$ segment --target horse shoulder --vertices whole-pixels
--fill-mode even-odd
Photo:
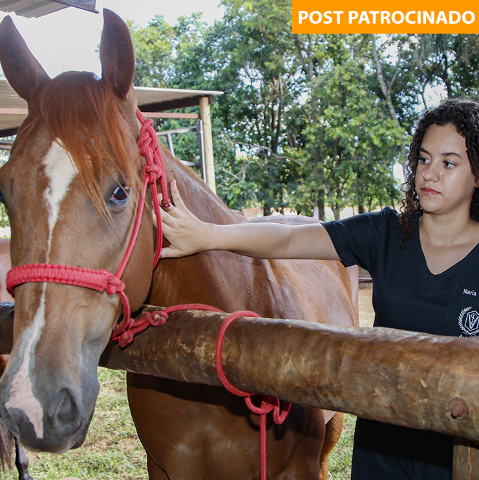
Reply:
[[[296,316],[290,318],[300,318],[316,322],[345,326],[359,326],[358,307],[358,266],[346,268],[338,261],[289,259],[287,260],[265,260],[266,268],[270,270],[268,282],[271,289],[275,289],[268,294],[276,297],[277,309],[282,312],[293,309]],[[299,215],[272,215],[274,216],[258,217],[249,221],[256,223],[278,223],[288,225],[304,225],[323,222],[315,218]]]

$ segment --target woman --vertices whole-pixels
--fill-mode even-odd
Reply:
[[[166,207],[162,218],[164,235],[172,245],[162,250],[162,258],[180,257],[204,250],[224,250],[259,258],[295,258],[339,260],[346,266],[357,264],[370,272],[373,282],[374,325],[435,334],[466,337],[475,335],[479,329],[479,282],[476,271],[479,260],[479,179],[479,103],[467,100],[448,100],[436,108],[425,113],[419,122],[410,149],[402,214],[388,207],[379,212],[360,215],[341,221],[300,226],[255,223],[232,225],[216,225],[203,223],[186,209],[173,182],[172,194],[176,207]],[[362,419],[358,419],[355,435],[352,472],[352,480],[448,479],[452,478],[452,438],[442,434],[420,431]]]

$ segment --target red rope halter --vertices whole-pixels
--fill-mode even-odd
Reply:
[[[65,284],[93,289],[101,292],[105,291],[110,295],[117,293],[120,297],[123,308],[123,319],[113,331],[113,337],[117,338],[124,332],[132,329],[133,321],[130,317],[131,311],[128,299],[124,291],[126,285],[120,280],[131,256],[140,228],[148,185],[150,185],[156,216],[160,220],[160,209],[156,182],[159,178],[163,199],[163,205],[169,204],[166,178],[162,156],[158,144],[156,133],[151,119],[146,120],[140,110],[137,108],[137,117],[142,124],[138,144],[141,155],[145,157],[147,162],[143,169],[143,180],[138,209],[133,229],[127,249],[118,269],[114,275],[105,270],[96,270],[73,266],[49,264],[34,264],[17,266],[9,271],[6,278],[8,291],[14,297],[14,288],[19,285],[32,282],[48,282]],[[161,222],[158,220],[157,236],[157,244],[153,267],[157,265],[162,247],[162,231]]]
[[[125,293],[125,284],[120,280],[131,256],[140,228],[148,185],[150,185],[155,213],[158,219],[157,244],[153,267],[158,263],[162,246],[162,236],[161,213],[156,182],[159,178],[164,206],[170,203],[167,193],[167,185],[163,161],[152,119],[146,120],[138,108],[137,117],[142,124],[138,144],[141,155],[145,157],[147,162],[143,169],[142,191],[131,237],[125,254],[115,274],[104,270],[53,264],[28,264],[15,267],[7,273],[7,289],[14,297],[14,288],[19,285],[34,282],[50,282],[88,288],[111,295],[117,293],[120,297],[123,307],[123,320],[117,325],[112,334],[112,340],[118,340],[120,345],[124,347],[133,341],[133,336],[151,326],[157,326],[165,323],[169,313],[191,309],[222,312],[216,308],[199,304],[180,305],[169,307],[162,311],[145,313],[143,317],[136,321],[131,318],[131,311],[128,299]],[[264,397],[260,408],[253,405],[251,397],[256,394],[243,392],[233,387],[225,377],[221,361],[222,347],[226,330],[233,320],[243,316],[260,317],[255,312],[241,311],[228,316],[220,331],[216,348],[216,364],[219,378],[227,390],[236,395],[245,398],[245,403],[253,413],[260,415],[260,435],[261,479],[266,480],[266,414],[273,411],[275,424],[283,423],[289,412],[291,404],[286,402],[282,413],[280,409],[279,400],[269,397]]]

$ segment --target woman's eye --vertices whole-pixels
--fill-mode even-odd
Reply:
[[[424,163],[422,164],[428,163],[428,159],[424,157],[420,157],[418,160],[419,163]]]
[[[128,186],[124,185],[119,185],[121,186],[116,187],[111,196],[110,201],[117,204],[124,204],[128,200],[129,192],[130,194],[130,189]]]
[[[455,163],[447,161],[444,161],[444,164],[446,168],[451,168],[455,167]]]

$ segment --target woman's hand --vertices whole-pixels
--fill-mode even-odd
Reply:
[[[163,235],[171,244],[169,247],[164,247],[161,251],[161,258],[177,258],[193,254],[199,251],[207,249],[205,242],[211,225],[201,221],[192,213],[187,209],[182,200],[177,188],[176,182],[174,179],[170,184],[171,193],[174,204],[160,209],[162,210],[161,216]]]
[[[310,223],[302,225],[290,225],[266,222],[245,222],[223,225],[218,225],[203,222],[187,209],[180,196],[175,181],[170,184],[172,196],[175,206],[166,206],[162,208],[162,224],[164,237],[170,242],[170,246],[162,249],[160,258],[177,258],[193,254],[200,251],[213,250],[227,251],[256,258],[282,258],[340,260],[328,233],[321,223]]]

